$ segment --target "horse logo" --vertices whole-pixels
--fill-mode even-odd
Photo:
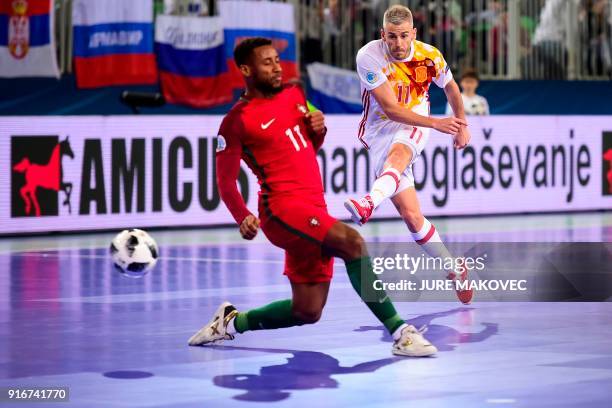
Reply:
[[[607,193],[604,188],[604,194],[608,195],[612,194],[612,148],[610,148],[603,154],[603,158],[606,163],[607,161],[608,169],[608,170],[606,174],[607,184]]]
[[[68,137],[59,143],[57,137],[13,137],[13,155],[17,162],[12,168],[14,173],[13,182],[13,188],[18,188],[20,198],[24,206],[24,213],[15,210],[15,197],[13,201],[13,216],[29,216],[33,213],[37,217],[44,215],[57,215],[57,195],[59,191],[64,192],[65,198],[61,205],[67,206],[71,214],[71,205],[70,200],[73,184],[63,180],[62,157],[67,156],[73,159],[74,155]],[[48,157],[45,164],[36,163],[44,160],[44,156]],[[19,179],[15,174],[23,174]],[[45,204],[41,211],[41,202]],[[26,181],[20,183],[20,179]],[[48,155],[51,149],[50,158]]]

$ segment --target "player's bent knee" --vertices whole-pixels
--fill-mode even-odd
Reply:
[[[351,236],[349,241],[357,256],[361,256],[365,251],[366,247],[366,244],[364,239],[361,234],[354,230],[352,230]]]
[[[396,168],[399,167],[403,168],[404,167],[411,162],[413,153],[411,148],[406,145],[399,143],[395,143],[392,147],[389,152],[387,158],[386,163]]]
[[[321,317],[322,313],[322,308],[301,308],[299,309],[293,309],[293,316],[303,324],[313,324],[319,321]]]
[[[366,244],[364,238],[355,230],[349,227],[348,228],[346,236],[344,252],[346,253],[345,260],[350,260],[362,257],[366,254]]]
[[[424,218],[421,212],[417,210],[402,210],[400,213],[402,218],[410,230],[411,232],[415,232],[419,230],[423,223]]]

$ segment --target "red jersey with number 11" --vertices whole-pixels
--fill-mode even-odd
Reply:
[[[239,171],[240,159],[244,160],[257,177],[260,185],[260,196],[270,204],[286,199],[324,205],[323,189],[320,171],[316,157],[316,151],[324,139],[308,131],[304,117],[307,112],[305,95],[299,85],[287,85],[279,93],[269,98],[241,98],[225,117],[219,131],[216,159],[218,184],[221,197],[238,224],[250,213],[237,189],[236,181]]]

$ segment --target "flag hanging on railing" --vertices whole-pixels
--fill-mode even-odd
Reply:
[[[0,0],[0,77],[59,77],[55,51],[54,34],[53,0]]]
[[[320,63],[312,63],[307,66],[308,82],[310,86],[308,90],[308,99],[321,110],[326,113],[362,113],[362,98],[358,74],[354,71],[347,70]]]
[[[153,7],[152,0],[74,0],[73,9],[74,41],[74,58],[76,71],[77,87],[88,88],[112,85],[135,84],[152,84],[157,82],[157,72],[153,47]]]
[[[283,73],[283,77],[285,81],[299,77],[299,69],[297,64],[296,47],[296,35],[293,4],[262,1],[240,1],[228,0],[218,2],[220,15],[223,20],[225,39],[225,54],[227,59],[233,87],[238,88],[244,87],[242,76],[233,60],[233,51],[235,47],[242,39],[250,37],[265,37],[271,39],[280,56]]]
[[[202,108],[232,102],[232,90],[229,80],[228,72],[224,49],[224,36],[221,18],[217,17],[198,17],[159,15],[156,21],[155,44],[160,75],[161,86],[165,98],[169,103],[182,104]]]

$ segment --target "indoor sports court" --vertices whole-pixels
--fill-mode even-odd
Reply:
[[[156,270],[144,279],[126,279],[108,270],[107,233],[47,238],[21,238],[2,242],[0,263],[4,272],[2,284],[2,385],[70,386],[70,406],[194,407],[211,404],[250,406],[263,402],[281,406],[309,406],[315,401],[322,406],[376,406],[413,403],[425,406],[587,406],[602,407],[609,405],[612,356],[606,326],[612,324],[610,302],[478,303],[466,307],[454,302],[397,303],[403,315],[416,326],[429,325],[429,339],[438,345],[439,355],[433,359],[407,359],[389,355],[389,337],[353,293],[342,265],[338,264],[324,318],[315,326],[245,334],[238,339],[208,348],[186,348],[186,340],[220,302],[229,299],[246,309],[290,293],[281,272],[283,256],[263,239],[245,245],[230,228],[205,230],[158,231],[155,235],[164,253]],[[547,215],[441,219],[437,222],[449,240],[510,241],[516,240],[560,242],[611,241],[612,218],[604,213],[577,215]],[[394,221],[384,221],[365,227],[375,240],[402,240],[403,226]]]
[[[319,0],[271,1],[224,0],[12,0],[0,2],[0,405],[4,407],[313,407],[609,407],[612,396],[612,87],[612,0],[413,0],[391,1]]]

